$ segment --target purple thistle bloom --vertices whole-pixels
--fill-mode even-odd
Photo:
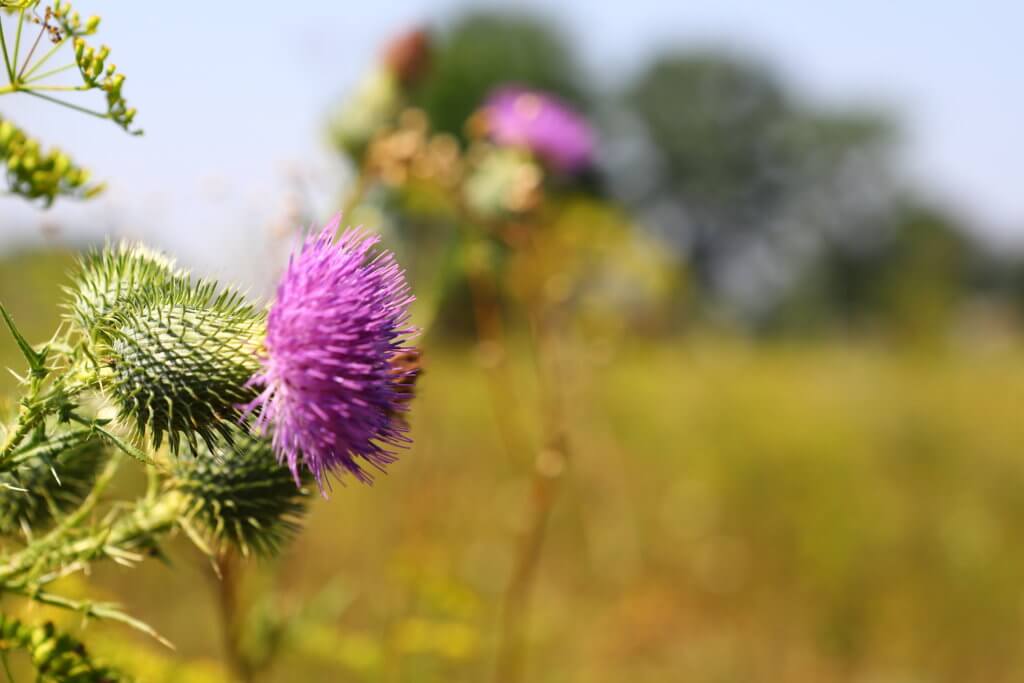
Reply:
[[[514,86],[506,86],[493,93],[485,103],[484,114],[485,124],[490,137],[501,146],[524,146],[556,170],[566,173],[574,173],[592,165],[595,145],[594,131],[586,120],[555,96]]]
[[[415,331],[408,323],[408,306],[413,300],[403,273],[390,251],[372,252],[380,238],[357,229],[346,229],[335,244],[340,214],[318,234],[311,235],[289,261],[268,316],[263,370],[250,381],[264,390],[246,409],[257,413],[256,430],[271,425],[274,449],[280,461],[286,462],[298,484],[302,464],[308,468],[323,491],[325,473],[350,473],[364,483],[373,480],[366,466],[382,471],[397,458],[391,448],[407,445],[406,426],[400,416],[406,409],[409,396],[394,368],[393,358],[410,351],[403,338]]]

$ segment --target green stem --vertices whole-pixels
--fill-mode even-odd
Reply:
[[[52,76],[76,67],[78,65],[74,63],[69,63],[65,65],[45,72],[33,78],[29,78],[34,70],[30,71],[21,82],[26,85],[38,82]]]
[[[29,51],[17,76],[18,80],[21,80],[41,39],[46,29],[46,24],[44,23],[40,28],[39,32]]]
[[[13,68],[10,61],[6,42],[3,31],[3,23],[0,19],[0,49],[2,49],[4,56],[5,65],[9,78],[9,82],[13,84],[15,80],[15,76]]]
[[[30,86],[26,87],[26,83],[22,82],[17,89],[27,93],[47,91],[54,92],[84,92],[92,89],[91,86],[50,85],[46,86],[41,85],[37,86]]]
[[[30,582],[31,578],[55,567],[65,566],[73,562],[83,562],[100,557],[123,554],[123,549],[148,538],[152,539],[171,530],[186,507],[187,499],[180,493],[171,490],[151,505],[142,500],[129,512],[121,516],[112,524],[74,542],[67,542],[66,532],[55,539],[52,532],[42,541],[34,543],[24,550],[16,554],[0,567],[0,585],[23,585]]]
[[[539,568],[551,515],[557,500],[563,477],[571,458],[570,445],[562,392],[566,377],[562,365],[557,315],[539,301],[533,301],[529,309],[532,337],[536,348],[537,366],[544,419],[543,445],[535,465],[533,475],[530,521],[522,538],[510,581],[505,591],[501,635],[498,648],[496,678],[497,683],[520,683],[525,677],[530,596]]]
[[[109,461],[97,479],[92,489],[76,510],[46,535],[35,541],[16,555],[0,569],[0,584],[7,584],[9,579],[31,568],[41,558],[51,551],[66,543],[69,532],[80,524],[97,505],[103,492],[112,479],[120,463],[120,459],[116,454]]]
[[[10,72],[12,84],[16,82],[15,69],[17,65],[20,48],[21,39],[24,22],[25,8],[22,8],[19,13],[18,22],[13,53],[11,60],[12,67]]]
[[[32,90],[24,90],[25,93],[74,110],[103,119],[108,119],[109,115],[106,113],[99,112],[82,107]]]
[[[43,65],[65,44],[69,36],[65,36],[46,53],[26,72],[21,76],[26,81]],[[72,64],[68,67],[75,66],[77,64]],[[32,80],[39,80],[41,77]],[[46,75],[52,75],[52,71],[50,73]]]

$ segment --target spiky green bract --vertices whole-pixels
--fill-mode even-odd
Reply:
[[[231,545],[246,555],[253,553],[262,556],[272,555],[298,531],[305,508],[306,490],[297,488],[290,472],[278,462],[269,440],[240,431],[230,444],[190,459],[182,458],[176,462],[174,473],[176,487],[188,496],[189,517],[196,521],[206,535],[218,546]]]
[[[117,670],[94,662],[80,641],[66,633],[59,632],[51,622],[33,626],[11,616],[0,614],[0,652],[5,653],[10,650],[22,650],[26,652],[38,676],[34,680],[44,683],[127,683],[134,680]]]
[[[176,280],[156,287],[147,287],[126,300],[102,320],[95,339],[100,340],[94,352],[104,370],[104,384],[124,420],[135,425],[140,435],[148,435],[157,449],[166,434],[172,451],[178,452],[183,437],[194,453],[199,441],[214,449],[217,440],[230,441],[241,416],[236,406],[251,401],[257,392],[247,384],[259,367],[257,355],[263,335],[265,314],[247,303],[239,293],[229,290],[218,293],[214,282],[200,282],[196,284]]]
[[[26,527],[37,530],[42,526],[53,521],[53,516],[67,511],[79,503],[87,494],[104,459],[105,449],[101,440],[87,430],[77,430],[54,435],[44,444],[32,450],[33,455],[22,462],[12,471],[0,475],[0,534],[11,535]]]
[[[187,279],[184,273],[176,270],[172,259],[160,253],[140,245],[122,243],[117,246],[92,251],[81,257],[73,277],[74,285],[66,290],[71,297],[68,316],[75,327],[87,337],[94,333],[105,316],[109,315],[118,305],[144,288],[158,288],[175,281],[183,281]]]

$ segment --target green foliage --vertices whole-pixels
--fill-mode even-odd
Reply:
[[[21,461],[14,471],[0,474],[0,534],[11,535],[26,529],[39,530],[80,503],[91,487],[105,455],[105,446],[101,440],[86,430],[61,432],[31,451],[31,457]]]
[[[4,163],[8,185],[12,193],[21,195],[29,199],[42,199],[47,206],[58,197],[90,198],[103,190],[102,185],[90,184],[88,171],[76,165],[65,153],[55,148],[43,150],[39,141],[29,137],[25,132],[10,121],[0,117],[0,162]]]
[[[202,447],[195,458],[178,458],[174,465],[174,486],[188,497],[188,517],[198,523],[204,533],[218,546],[232,546],[245,555],[252,553],[262,556],[273,555],[298,532],[306,507],[304,501],[309,492],[298,487],[287,468],[278,462],[268,440],[241,431],[232,438],[232,443],[212,450]]]
[[[413,94],[413,104],[425,110],[435,129],[456,134],[462,133],[467,120],[497,85],[514,82],[555,93],[574,103],[580,103],[585,97],[575,57],[565,39],[547,22],[522,15],[497,13],[473,13],[462,18],[439,38],[431,71]]]
[[[31,626],[16,618],[0,614],[0,656],[6,657],[7,651],[22,650],[28,654],[32,665],[37,673],[39,683],[128,683],[131,679],[116,669],[94,662],[80,641],[68,634],[58,631],[51,621],[38,626]]]
[[[264,326],[264,314],[245,302],[242,296],[230,289],[217,294],[215,282],[203,282],[193,285],[177,279],[165,285],[148,286],[116,308],[100,325],[94,356],[110,371],[105,386],[127,422],[134,423],[140,435],[148,433],[155,448],[159,446],[166,433],[172,450],[177,453],[182,437],[195,452],[199,439],[212,449],[218,437],[230,442],[234,425],[240,418],[239,406],[253,399],[256,392],[246,384],[261,369],[257,358]]]
[[[4,14],[0,12],[0,43],[8,84],[0,88],[0,95],[25,94],[86,114],[110,120],[133,135],[142,132],[131,128],[137,111],[124,100],[123,89],[125,77],[109,59],[110,48],[104,45],[94,49],[85,39],[95,34],[101,20],[96,15],[85,19],[64,0],[59,0],[41,10],[38,0],[23,2],[7,2],[2,7],[15,18],[14,42],[9,43],[3,29]],[[32,200],[39,199],[48,207],[59,197],[90,198],[102,190],[102,185],[88,183],[89,173],[71,162],[67,155],[55,149],[43,153],[40,143],[0,116],[0,162],[5,164],[10,192]],[[74,93],[96,91],[103,94],[106,111],[95,111],[57,97],[63,93]],[[73,62],[49,70],[46,66],[69,42],[72,47]],[[71,69],[77,69],[81,82],[73,85],[52,82],[52,78]],[[40,27],[23,52],[23,32],[36,23]],[[46,42],[53,43],[48,49],[40,49]]]

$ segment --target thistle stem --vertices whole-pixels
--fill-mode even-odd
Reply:
[[[470,293],[474,324],[479,347],[487,372],[488,392],[499,431],[508,456],[527,450],[524,432],[519,421],[513,382],[508,370],[506,337],[498,294],[498,287],[491,269],[475,271],[467,275],[467,283]],[[473,245],[475,237],[469,236],[466,243]]]
[[[224,649],[228,667],[238,683],[251,683],[254,679],[253,667],[241,648],[243,622],[240,612],[239,600],[241,571],[240,558],[233,550],[227,549],[216,558],[217,580],[216,589]]]
[[[561,392],[564,382],[555,316],[536,300],[531,307],[531,329],[536,348],[543,413],[545,417],[543,446],[534,465],[529,525],[523,535],[511,577],[504,596],[504,611],[502,619],[502,633],[497,656],[496,683],[518,683],[524,679],[529,608],[529,602],[542,555],[550,518],[559,494],[564,473],[570,460],[571,451]]]

